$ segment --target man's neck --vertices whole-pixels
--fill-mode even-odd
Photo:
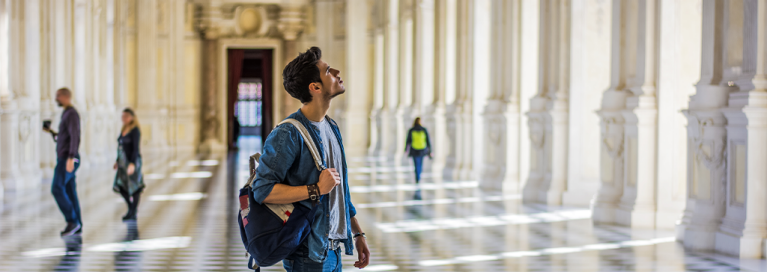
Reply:
[[[330,106],[330,99],[325,100],[321,100],[315,97],[313,101],[309,103],[305,104],[301,107],[301,111],[307,119],[311,121],[318,122],[322,121],[327,114],[328,110]]]

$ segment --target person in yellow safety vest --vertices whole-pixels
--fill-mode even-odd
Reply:
[[[429,156],[430,160],[432,158],[430,142],[428,132],[420,123],[420,117],[416,117],[414,121],[413,125],[409,130],[407,135],[406,148],[405,152],[407,153],[409,157],[412,157],[414,162],[416,183],[420,181],[424,156]]]

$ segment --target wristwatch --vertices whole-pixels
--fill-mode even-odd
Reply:
[[[353,237],[355,239],[360,236],[362,236],[365,240],[366,238],[366,237],[365,233],[357,233],[359,234],[354,234]]]
[[[317,184],[316,184],[307,185],[307,186],[309,198],[315,206],[318,204],[319,204],[320,198],[320,194],[319,189]]]

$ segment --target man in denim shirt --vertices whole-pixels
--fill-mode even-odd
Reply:
[[[323,164],[327,169],[320,173],[317,169],[311,154],[298,130],[290,124],[284,124],[277,127],[268,135],[264,145],[253,188],[255,200],[260,203],[284,204],[297,202],[311,208],[314,204],[318,205],[310,234],[303,244],[294,253],[283,260],[283,265],[287,271],[342,271],[340,243],[344,245],[346,255],[353,255],[353,249],[357,247],[358,261],[353,265],[358,268],[366,268],[370,259],[370,253],[363,233],[355,217],[356,210],[350,200],[345,155],[341,135],[336,123],[326,115],[332,99],[345,92],[340,75],[340,71],[332,68],[321,59],[321,49],[313,47],[292,61],[284,68],[283,75],[284,87],[290,95],[302,102],[303,106],[289,117],[297,120],[306,127],[323,160]]]

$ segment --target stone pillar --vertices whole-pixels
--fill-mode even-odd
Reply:
[[[764,166],[767,156],[767,79],[767,32],[764,27],[767,26],[767,3],[763,1],[744,1],[742,2],[726,2],[725,12],[726,32],[737,31],[737,35],[728,35],[742,39],[729,39],[725,40],[727,51],[727,64],[740,68],[742,72],[731,81],[740,91],[729,94],[729,107],[721,110],[727,119],[726,165],[727,165],[726,185],[727,194],[725,204],[725,215],[716,233],[715,251],[742,258],[764,258],[763,242],[767,235],[767,216],[765,212],[767,192],[767,171]]]
[[[656,192],[655,186],[656,180],[656,136],[657,117],[656,88],[657,60],[656,45],[658,40],[656,27],[657,19],[656,0],[646,0],[628,3],[626,12],[635,14],[627,15],[627,21],[632,21],[636,18],[636,31],[627,31],[626,35],[637,35],[633,37],[627,37],[625,41],[636,42],[636,57],[635,64],[628,60],[627,64],[635,67],[627,67],[626,73],[628,77],[626,83],[630,95],[626,100],[626,108],[622,113],[625,122],[624,127],[624,170],[625,180],[622,199],[616,212],[616,222],[622,226],[655,228]],[[638,5],[635,10],[634,4]]]
[[[173,88],[172,99],[172,118],[174,122],[172,131],[174,140],[171,144],[177,149],[189,152],[194,151],[199,146],[202,128],[200,119],[203,88],[203,81],[201,77],[203,73],[203,41],[200,35],[195,16],[197,5],[191,2],[183,3],[170,2],[178,9],[179,16],[183,16],[183,20],[177,19],[179,25],[175,26],[178,31],[177,39],[183,50],[176,50],[174,63],[182,68],[172,71],[175,75],[178,85]]]
[[[455,99],[446,107],[446,119],[451,149],[446,161],[446,166],[443,171],[443,178],[450,180],[460,180],[472,178],[472,174],[473,146],[471,139],[473,132],[472,128],[473,118],[471,91],[473,87],[474,70],[473,53],[473,32],[474,4],[472,0],[457,0],[457,14],[456,62],[456,75],[463,75],[456,78]]]
[[[422,125],[427,112],[426,107],[432,105],[435,100],[435,58],[436,54],[435,49],[435,5],[434,0],[417,0],[413,8],[414,14],[414,39],[413,44],[414,48],[413,57],[413,86],[411,95],[413,112],[411,120],[417,117],[421,117]],[[430,132],[430,136],[432,137],[434,127],[427,127]]]
[[[8,47],[9,45],[10,37],[8,32],[10,20],[9,7],[10,7],[9,0],[0,0],[0,120],[2,120],[2,113],[4,113],[8,103],[11,99],[10,94],[10,87],[8,83],[9,77],[9,62],[10,52]],[[1,201],[5,187],[7,187],[5,178],[3,178],[9,166],[5,164],[5,158],[0,156],[0,199]],[[6,134],[5,136],[7,130],[3,127],[3,132],[0,132],[0,153],[5,153],[7,149],[5,142]],[[5,125],[3,121],[0,125]]]
[[[381,135],[382,147],[382,152],[385,156],[390,157],[394,156],[397,152],[398,146],[398,139],[403,136],[398,134],[397,125],[398,124],[396,110],[399,104],[400,81],[399,72],[399,46],[399,0],[389,0],[386,7],[385,31],[384,35],[385,43],[385,50],[384,55],[386,59],[384,64],[385,68],[384,77],[385,98],[384,108],[381,114],[381,125],[383,132]]]
[[[164,89],[158,88],[163,75],[160,66],[163,60],[162,55],[158,55],[160,45],[158,34],[163,31],[160,27],[158,8],[158,0],[150,0],[146,1],[137,1],[136,6],[136,65],[137,69],[136,86],[136,104],[135,108],[137,116],[141,123],[142,145],[145,149],[157,149],[163,147],[163,120],[167,119],[167,109],[163,109],[162,98]]]
[[[4,40],[0,45],[0,70],[4,77],[0,83],[0,165],[0,191],[39,187],[41,175],[39,168],[39,146],[38,141],[40,133],[39,126],[39,114],[41,82],[40,77],[40,46],[41,41],[40,28],[40,4],[38,0],[20,2],[16,1],[0,2],[0,39]]]
[[[407,132],[412,125],[412,121],[420,112],[420,108],[414,102],[414,87],[413,83],[414,77],[414,32],[415,28],[414,23],[414,5],[413,1],[400,1],[398,9],[399,43],[398,67],[399,79],[397,89],[398,93],[398,103],[395,111],[394,128],[393,132],[395,139],[394,159],[406,158],[405,152]]]
[[[541,72],[539,58],[541,50],[541,22],[540,1],[534,0],[522,0],[520,12],[521,21],[520,26],[520,52],[524,52],[524,54],[520,53],[520,67],[524,67],[524,69],[520,69],[519,76],[520,91],[518,96],[520,117],[518,129],[519,145],[519,178],[523,191],[527,191],[535,187],[534,183],[528,183],[531,176],[535,174],[532,170],[535,165],[535,161],[537,154],[533,153],[537,150],[533,145],[534,142],[529,140],[531,135],[530,127],[528,125],[530,120],[526,114],[522,114],[530,111],[533,99],[537,94],[540,84],[539,76]]]
[[[572,5],[572,17],[568,27],[571,31],[571,74],[569,102],[567,169],[567,183],[566,190],[563,195],[563,205],[574,206],[587,206],[596,193],[600,184],[600,153],[595,151],[600,150],[600,130],[594,125],[599,123],[600,117],[594,113],[600,109],[600,100],[595,98],[599,97],[610,85],[611,65],[611,31],[612,1],[599,1],[573,0]]]
[[[686,248],[696,250],[713,250],[715,246],[715,236],[725,211],[726,189],[724,182],[726,167],[725,155],[726,125],[727,121],[720,108],[727,107],[729,93],[734,89],[723,80],[724,42],[725,38],[722,28],[724,13],[724,1],[703,1],[703,7],[701,79],[696,86],[696,94],[690,98],[689,109],[683,112],[688,119],[688,141],[687,178],[688,198],[686,207],[682,218],[677,226],[677,240],[681,241]]]
[[[695,86],[689,83],[699,80],[700,74],[702,20],[700,8],[702,1],[673,0],[675,1],[659,1],[659,25],[658,80],[657,102],[658,100],[657,167],[657,195],[656,228],[673,228],[684,210],[687,188],[686,184],[687,176],[686,164],[688,148],[686,144],[686,132],[687,120],[681,112],[688,107],[689,96],[695,94]],[[686,48],[678,51],[677,48]]]
[[[346,108],[346,118],[344,142],[347,156],[362,156],[366,154],[366,149],[369,145],[369,137],[368,132],[369,120],[366,115],[370,112],[372,94],[371,81],[372,69],[370,69],[371,63],[370,37],[369,33],[368,18],[370,14],[370,7],[367,1],[360,1],[348,0],[346,6],[346,61],[346,87],[349,91],[345,93],[347,103]]]
[[[220,8],[216,2],[212,2],[203,6],[203,18],[202,27],[204,31],[204,36],[202,44],[203,82],[203,99],[201,119],[201,131],[202,141],[199,150],[204,153],[215,151],[222,151],[227,149],[224,137],[225,135],[221,133],[221,126],[226,124],[220,124],[220,120],[218,106],[218,84],[217,79],[219,69],[226,69],[226,67],[219,68],[219,55],[218,41],[220,33],[217,24],[221,16]]]
[[[545,1],[540,3],[541,21],[541,52],[540,59],[542,68],[540,78],[542,84],[539,88],[538,94],[531,100],[530,110],[527,114],[529,121],[530,135],[533,148],[532,153],[530,176],[523,192],[524,201],[545,203],[549,205],[561,205],[566,183],[567,165],[569,69],[569,26],[570,7],[569,1]]]
[[[422,124],[429,129],[433,156],[431,166],[431,173],[436,177],[441,177],[445,166],[445,161],[450,149],[455,148],[448,145],[448,140],[446,118],[446,100],[448,92],[455,94],[455,81],[456,57],[455,53],[456,39],[456,5],[455,0],[448,0],[444,1],[433,1],[430,6],[433,10],[432,14],[424,15],[424,17],[433,16],[437,24],[432,24],[434,32],[433,53],[434,66],[423,65],[423,69],[433,68],[434,83],[432,95],[426,95],[431,98],[424,101],[427,105],[423,108]],[[429,50],[418,54],[429,54]],[[423,12],[428,12],[425,6]],[[424,5],[429,2],[425,0]],[[427,50],[425,46],[422,50]]]
[[[376,17],[377,26],[374,35],[374,41],[373,88],[373,106],[370,115],[370,145],[368,149],[368,154],[372,156],[386,156],[385,151],[383,148],[384,132],[385,130],[383,116],[386,100],[384,87],[385,81],[384,75],[385,67],[385,59],[384,55],[385,47],[384,31],[381,20],[382,8],[380,5],[376,5],[375,14],[380,15]]]
[[[624,119],[621,113],[625,106],[626,99],[629,95],[628,91],[622,89],[623,81],[623,75],[621,71],[625,54],[621,46],[624,35],[621,27],[622,19],[622,2],[613,1],[608,10],[611,23],[610,33],[611,47],[610,53],[611,67],[610,87],[604,93],[602,97],[601,108],[597,113],[600,118],[600,187],[592,203],[592,218],[595,223],[602,223],[611,224],[616,222],[616,212],[624,187]]]

